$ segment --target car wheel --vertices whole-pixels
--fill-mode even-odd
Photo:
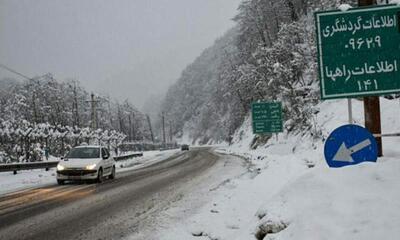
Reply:
[[[98,176],[96,180],[97,180],[97,183],[101,183],[103,180],[103,171],[101,167],[98,171]]]
[[[115,179],[116,172],[115,167],[116,166],[113,166],[112,171],[112,172],[109,177],[109,179]]]
[[[64,180],[61,180],[57,179],[58,186],[59,185],[64,185],[65,181],[64,183]]]

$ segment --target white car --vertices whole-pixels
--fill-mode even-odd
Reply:
[[[67,180],[96,180],[96,182],[102,182],[107,175],[111,179],[115,179],[115,160],[111,157],[107,148],[100,146],[80,146],[72,149],[69,152],[59,163],[57,166],[57,180],[58,184],[62,185]]]

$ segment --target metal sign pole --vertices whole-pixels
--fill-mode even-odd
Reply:
[[[381,130],[380,109],[380,104],[379,97],[364,97],[364,109],[365,127],[373,134],[381,134]],[[378,157],[379,157],[383,156],[382,143],[381,137],[376,137],[376,139],[378,147]],[[358,0],[358,5],[361,6],[366,6],[373,5],[375,4],[375,0]]]
[[[381,129],[380,108],[380,104],[379,97],[365,97],[364,100],[364,109],[365,127],[373,134],[381,134]],[[381,157],[383,156],[382,145],[382,141],[381,137],[376,137],[376,139],[378,147],[378,156]]]
[[[348,100],[348,116],[349,124],[353,124],[352,108],[352,103],[351,98],[346,99]]]

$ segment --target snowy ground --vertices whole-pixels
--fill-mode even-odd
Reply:
[[[280,134],[278,139],[272,137],[266,145],[250,151],[249,146],[253,136],[249,119],[236,135],[234,145],[229,147],[219,147],[218,152],[243,156],[248,162],[247,171],[237,167],[237,158],[225,154],[222,161],[224,168],[217,168],[202,177],[197,186],[190,186],[192,194],[183,196],[172,206],[156,214],[158,231],[150,233],[154,239],[187,240],[194,239],[235,240],[259,239],[279,240],[294,239],[298,240],[323,239],[359,240],[372,239],[397,239],[400,234],[400,189],[397,185],[400,181],[400,137],[383,138],[384,157],[380,158],[377,163],[368,163],[337,169],[329,169],[323,157],[323,140],[336,128],[347,123],[347,101],[343,100],[325,101],[319,106],[320,110],[315,117],[315,130],[321,130],[322,136],[314,140],[310,135],[290,135]],[[22,173],[15,176],[10,173],[0,173],[0,193],[43,184],[55,183],[54,170],[49,172],[41,171],[31,171]],[[390,101],[381,98],[382,133],[400,132],[400,104],[398,100]],[[118,162],[118,172],[142,167],[176,154],[178,150],[161,152],[157,151],[145,153],[145,157]],[[361,101],[353,100],[355,123],[362,125],[364,121]],[[151,239],[144,236],[136,236],[131,239]]]
[[[181,152],[180,149],[172,149],[174,150],[170,150],[160,151],[159,150],[153,151],[149,151],[143,152],[143,157],[134,158],[122,161],[117,162],[117,171],[122,172],[144,167],[166,159],[172,156]]]
[[[43,169],[24,171],[18,171],[18,175],[13,175],[13,172],[8,172],[0,173],[0,194],[3,194],[24,189],[29,188],[38,187],[56,183],[56,169],[54,168],[47,171]],[[168,150],[166,151],[148,151],[143,153],[143,157],[135,158],[117,162],[117,172],[127,171],[147,166],[156,162],[164,160],[180,152],[180,150]],[[52,158],[52,161],[59,159]]]
[[[192,232],[197,233],[201,228],[195,223],[206,220],[202,218],[198,220],[194,218],[200,209],[211,211],[211,215],[216,213],[218,206],[212,204],[216,194],[225,189],[234,189],[236,186],[234,179],[243,177],[242,176],[250,177],[247,170],[247,165],[241,158],[228,155],[220,155],[219,159],[213,167],[208,169],[200,175],[192,176],[186,181],[172,187],[170,194],[179,196],[171,202],[167,199],[163,199],[165,207],[162,208],[153,213],[148,224],[139,230],[141,231],[125,239],[128,240],[152,240],[169,239],[173,240],[178,239],[188,239]],[[199,217],[204,217],[200,213]],[[235,228],[232,224],[230,227]]]
[[[255,150],[249,151],[249,145],[252,139],[250,120],[246,122],[236,137],[236,142],[232,147],[219,148],[220,152],[244,156],[253,165],[248,173],[231,179],[217,190],[210,201],[187,218],[176,222],[173,226],[165,226],[158,235],[160,239],[182,240],[199,239],[237,240],[256,239],[256,235],[261,239],[294,239],[298,240],[323,239],[397,239],[400,234],[400,189],[397,185],[400,181],[400,137],[383,138],[384,157],[380,158],[377,163],[368,163],[337,169],[328,169],[323,156],[323,141],[335,128],[347,123],[347,100],[336,100],[323,102],[320,106],[320,111],[315,117],[316,128],[321,129],[323,137],[315,140],[308,136],[298,136],[280,134],[278,140],[274,137],[266,145]],[[390,101],[381,98],[382,133],[400,132],[400,104],[398,100]],[[353,100],[355,123],[362,125],[364,121],[361,101]]]

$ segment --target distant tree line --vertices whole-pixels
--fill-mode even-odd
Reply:
[[[47,123],[33,124],[24,120],[19,123],[7,120],[0,123],[0,144],[5,154],[3,157],[3,161],[14,162],[25,161],[29,162],[36,161],[40,161],[46,158],[45,153],[46,151],[51,152],[53,156],[60,156],[65,154],[65,151],[72,147],[83,143],[90,144],[99,144],[107,146],[111,149],[114,149],[118,147],[127,136],[114,130],[109,131],[100,129],[92,130],[89,128],[84,128],[64,126],[54,126]]]
[[[12,79],[0,79],[0,161],[36,161],[38,153],[46,148],[53,155],[60,156],[69,148],[84,142],[90,144],[104,144],[111,147],[115,147],[123,141],[147,141],[151,140],[150,128],[145,115],[136,109],[134,105],[127,100],[121,103],[109,97],[96,94],[93,96],[80,85],[77,80],[57,81],[51,73],[20,82]]]

